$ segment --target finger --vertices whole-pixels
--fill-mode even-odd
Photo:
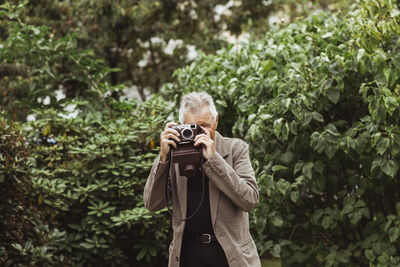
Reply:
[[[200,138],[206,138],[208,137],[204,134],[200,134],[196,136],[194,140],[195,142]]]
[[[201,126],[200,126],[203,131],[203,133],[207,135],[209,137],[210,137],[210,133],[205,127]]]
[[[171,145],[175,148],[177,148],[176,142],[172,140],[168,139],[164,139],[162,142],[163,145]]]
[[[168,122],[165,127],[164,130],[168,130],[167,129],[174,125],[179,125],[177,123],[173,122]]]
[[[209,142],[210,143],[208,139],[205,137],[200,137],[196,142],[195,140],[194,146],[197,146],[201,144],[205,146],[208,146]]]
[[[165,130],[161,133],[161,136],[164,136],[168,134],[168,133],[172,133],[176,136],[180,136],[179,132],[174,129],[169,128]]]
[[[170,129],[168,130],[167,130],[161,133],[161,138],[168,136],[173,136],[171,135],[177,136],[176,131],[175,131],[171,129]]]
[[[169,133],[164,135],[163,134],[162,139],[166,139],[168,140],[172,139],[178,142],[180,142],[180,138],[173,133]]]

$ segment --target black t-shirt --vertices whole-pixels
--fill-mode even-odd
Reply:
[[[190,219],[186,223],[186,230],[200,234],[205,233],[213,234],[213,229],[211,219],[210,207],[209,194],[209,179],[204,175],[204,195],[202,203],[199,209],[195,215]],[[203,180],[201,172],[197,177],[188,178],[187,189],[187,217],[191,216],[195,211],[199,205],[201,200],[203,188]]]

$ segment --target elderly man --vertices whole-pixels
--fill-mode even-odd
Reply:
[[[223,137],[216,131],[218,124],[218,115],[212,99],[206,92],[194,92],[183,96],[179,113],[179,120],[181,124],[198,124],[203,131],[194,138],[194,147],[201,147],[204,161],[201,167],[205,177],[203,182],[202,176],[188,178],[180,174],[177,167],[168,168],[170,159],[169,154],[171,147],[176,148],[179,141],[179,132],[170,127],[177,124],[171,122],[167,124],[160,137],[161,141],[160,154],[153,166],[144,189],[144,203],[147,209],[152,211],[164,208],[166,203],[164,197],[166,182],[168,177],[171,190],[173,213],[173,238],[169,250],[169,267],[203,267],[214,266],[219,267],[228,266],[232,267],[261,266],[256,247],[249,231],[248,213],[258,202],[259,197],[257,184],[248,153],[248,145],[240,139]],[[184,220],[187,216],[191,219]]]

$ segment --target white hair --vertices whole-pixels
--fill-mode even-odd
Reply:
[[[200,111],[203,107],[207,106],[215,122],[218,115],[218,113],[216,110],[212,97],[208,94],[204,92],[193,92],[188,94],[187,94],[182,97],[181,103],[179,111],[179,121],[180,123],[184,123],[184,118],[185,114],[189,111],[192,112],[196,112]]]

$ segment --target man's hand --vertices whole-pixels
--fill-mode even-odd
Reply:
[[[210,136],[210,132],[205,128],[201,126],[203,133],[196,136],[194,140],[194,146],[197,146],[202,145],[203,147],[203,155],[206,160],[209,160],[214,154],[216,150],[214,141]]]
[[[180,142],[179,133],[175,130],[170,128],[171,126],[176,125],[178,125],[174,122],[170,122],[166,124],[166,125],[163,132],[161,133],[160,138],[160,161],[164,163],[167,161],[167,157],[170,150],[170,145],[174,146],[175,148],[177,147],[176,142]]]

